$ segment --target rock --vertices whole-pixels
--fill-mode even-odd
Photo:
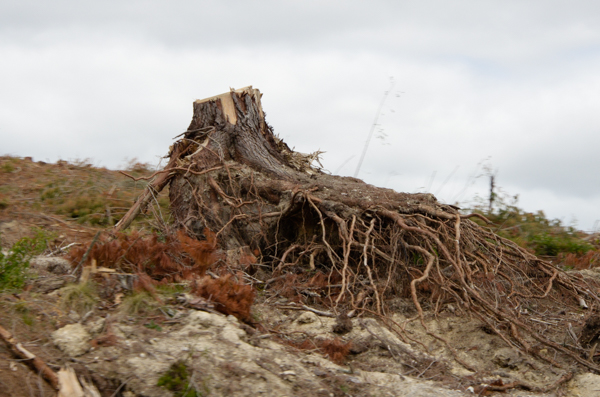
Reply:
[[[30,263],[32,268],[49,272],[55,274],[60,275],[68,273],[71,269],[71,265],[70,261],[59,257],[37,256],[32,259]]]
[[[91,337],[85,328],[85,327],[78,323],[68,325],[53,332],[51,336],[53,343],[62,351],[70,357],[76,357],[84,354],[91,348],[90,343]]]
[[[42,277],[38,278],[33,281],[33,291],[43,294],[48,294],[61,288],[65,286],[67,282],[66,277],[54,276],[50,276],[46,277]]]
[[[312,312],[306,311],[301,314],[295,321],[296,323],[301,324],[311,324],[319,320],[319,318],[316,314]]]
[[[86,327],[89,333],[93,335],[96,335],[101,333],[105,326],[106,322],[105,318],[99,317],[89,322]]]
[[[574,397],[600,397],[600,375],[589,373],[584,373],[576,376],[568,383],[569,396]]]
[[[523,361],[518,352],[511,348],[508,347],[497,350],[492,360],[494,364],[495,364],[502,368],[507,368],[511,370],[519,370],[519,365]]]

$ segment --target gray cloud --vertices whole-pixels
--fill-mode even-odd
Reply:
[[[303,152],[325,149],[324,165],[330,170],[352,175],[384,90],[388,89],[388,76],[394,76],[397,83],[379,121],[386,139],[372,141],[360,175],[368,182],[410,192],[428,188],[446,201],[465,200],[477,193],[485,195],[484,178],[474,179],[478,163],[486,158],[499,171],[499,183],[533,210],[548,208],[548,214],[565,219],[575,215],[582,227],[590,228],[600,216],[600,184],[594,172],[600,165],[597,149],[600,145],[600,97],[600,3],[589,1],[570,3],[559,1],[482,1],[363,2],[269,1],[79,2],[64,0],[45,2],[23,0],[0,3],[0,139],[3,153],[53,160],[91,157],[101,164],[116,167],[129,156],[156,163],[167,150],[172,137],[185,130],[190,120],[192,100],[250,84],[261,89],[268,120],[288,143]]]

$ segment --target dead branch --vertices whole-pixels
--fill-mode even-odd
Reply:
[[[17,341],[11,333],[1,326],[0,327],[0,336],[13,353],[16,356],[21,359],[42,375],[55,390],[59,390],[60,386],[58,378],[55,372],[48,367],[44,361],[23,347],[21,343]]]

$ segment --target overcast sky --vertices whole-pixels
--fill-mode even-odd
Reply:
[[[0,153],[49,161],[91,158],[96,165],[117,168],[133,157],[155,164],[166,154],[174,136],[186,130],[192,117],[192,101],[249,85],[261,89],[268,122],[289,145],[302,152],[324,151],[323,164],[329,171],[353,176],[379,105],[393,78],[395,83],[384,105],[359,177],[370,183],[408,192],[430,191],[443,202],[463,204],[486,193],[490,170],[496,174],[496,183],[506,194],[519,195],[519,205],[529,211],[544,210],[548,216],[589,231],[600,226],[600,1],[586,1],[444,1],[329,1],[151,1],[1,0],[0,5]]]

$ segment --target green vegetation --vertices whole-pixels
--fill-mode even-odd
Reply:
[[[88,282],[75,284],[70,284],[64,287],[60,290],[61,296],[61,306],[67,310],[72,310],[82,315],[88,312],[94,308],[99,300],[97,292],[96,286],[93,282],[89,281]]]
[[[179,361],[171,365],[171,366],[167,372],[159,378],[157,385],[163,387],[168,390],[174,392],[174,397],[200,397],[208,395],[209,390],[205,385],[204,392],[199,392],[193,384],[193,375],[191,378],[187,366],[184,362]]]
[[[40,230],[38,230],[33,238],[26,237],[15,243],[7,253],[0,252],[0,291],[8,290],[21,289],[27,280],[30,261],[35,255],[39,255],[45,250],[48,237],[47,234]]]
[[[25,325],[32,327],[34,322],[34,317],[29,306],[28,302],[24,301],[20,301],[13,304],[13,309],[16,313],[20,315],[21,319]]]
[[[571,226],[566,226],[558,219],[551,220],[547,218],[542,210],[535,213],[527,212],[517,206],[518,196],[509,197],[494,195],[494,206],[491,213],[486,205],[478,205],[468,210],[482,214],[494,224],[489,226],[494,232],[502,237],[512,240],[520,246],[529,250],[537,255],[555,257],[570,255],[580,256],[600,248],[595,246],[586,240],[587,234],[577,230]],[[479,219],[475,221],[484,225]]]
[[[181,285],[170,284],[156,286],[149,290],[132,291],[125,296],[119,307],[121,312],[130,316],[136,316],[154,314],[162,314],[171,317],[176,313],[172,308],[165,306],[164,302],[174,299],[176,294],[184,291],[185,287]],[[148,324],[143,324],[148,328],[155,329],[161,332],[161,327],[152,321]]]
[[[154,320],[151,320],[150,323],[144,324],[145,327],[149,329],[154,329],[160,332],[162,331],[162,327],[158,324],[155,323]]]
[[[0,168],[4,173],[10,173],[14,171],[15,171],[15,169],[14,165],[10,162],[7,162],[3,164],[2,165]]]

